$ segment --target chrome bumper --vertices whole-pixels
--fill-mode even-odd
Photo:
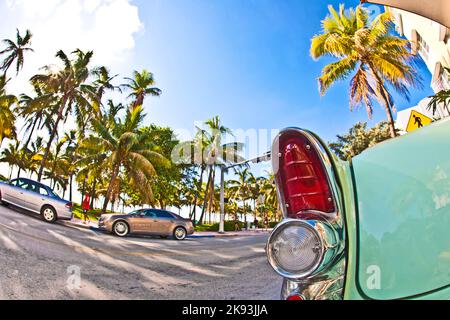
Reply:
[[[280,298],[283,300],[287,300],[291,296],[298,295],[302,296],[305,300],[343,300],[345,280],[345,259],[343,258],[332,268],[327,273],[320,276],[309,279],[299,281],[295,281],[284,279]]]
[[[70,210],[61,210],[63,211],[58,211],[57,214],[59,219],[69,219],[69,220],[73,218],[73,212]]]

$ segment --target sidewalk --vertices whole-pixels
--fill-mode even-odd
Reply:
[[[80,228],[85,229],[98,230],[98,223],[96,222],[88,221],[87,224],[83,223],[83,220],[75,219],[71,219],[73,220],[58,220],[57,223],[64,226],[74,228]]]
[[[272,229],[267,230],[269,231],[265,231],[263,230],[260,229],[256,230],[252,230],[236,232],[226,232],[223,234],[221,234],[217,232],[196,232],[192,235],[188,236],[190,238],[216,238],[237,237],[246,237],[258,235],[269,234],[271,233]]]
[[[215,238],[238,237],[245,237],[259,235],[268,234],[273,230],[271,229],[265,231],[261,229],[253,230],[227,232],[223,234],[216,232],[196,232],[192,235],[188,236],[188,238]],[[90,221],[85,225],[82,220],[76,219],[71,220],[58,220],[57,223],[64,226],[68,227],[73,228],[89,229],[94,231],[98,231],[98,223]]]

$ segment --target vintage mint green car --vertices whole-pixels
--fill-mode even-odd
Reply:
[[[337,159],[316,135],[308,131],[295,128],[289,128],[281,132],[274,142],[272,158],[281,206],[286,219],[272,232],[266,248],[269,263],[284,279],[281,298],[286,300],[359,299],[379,300],[406,299],[450,299],[450,120],[443,120],[412,133],[377,145],[349,162],[343,162]]]

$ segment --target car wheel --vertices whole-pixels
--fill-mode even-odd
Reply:
[[[122,221],[118,221],[120,222],[116,222],[113,226],[113,232],[116,236],[123,237],[127,236],[129,232],[129,226],[126,222]]]
[[[45,206],[42,210],[42,216],[44,220],[45,221],[49,223],[54,223],[57,219],[57,215],[55,209],[49,206]]]
[[[179,241],[184,240],[186,237],[187,236],[187,232],[185,228],[181,227],[177,227],[174,231],[174,238]]]

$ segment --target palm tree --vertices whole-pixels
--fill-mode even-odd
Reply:
[[[0,162],[8,163],[10,167],[9,180],[11,180],[14,167],[23,168],[23,165],[21,161],[20,162],[21,156],[20,144],[17,140],[15,143],[10,143],[8,147],[4,151],[3,149],[2,155],[0,159]]]
[[[64,138],[66,141],[66,147],[65,151],[64,158],[68,160],[69,165],[67,170],[69,177],[69,201],[73,202],[72,201],[73,195],[73,178],[76,173],[78,169],[75,164],[77,159],[77,155],[76,151],[78,146],[77,136],[76,138],[77,133],[74,129],[69,132],[66,132]]]
[[[107,172],[106,155],[98,149],[92,148],[84,148],[81,144],[77,149],[77,161],[73,164],[77,169],[76,176],[76,180],[81,188],[81,202],[83,201],[85,194],[89,194],[91,199],[91,208],[93,206],[98,194],[97,190],[97,186],[100,185],[103,179],[103,173]]]
[[[97,150],[97,154],[103,154],[110,167],[110,177],[104,203],[102,212],[105,213],[109,202],[112,198],[113,190],[120,173],[125,174],[133,187],[139,190],[144,199],[143,201],[149,203],[152,197],[152,180],[156,173],[154,165],[157,164],[168,167],[171,164],[162,155],[154,151],[149,147],[148,134],[140,132],[140,126],[144,118],[142,106],[137,108],[127,110],[126,118],[124,122],[119,122],[110,128],[108,128],[100,121],[94,119],[93,124],[96,135],[92,135],[84,140],[81,145],[81,148]],[[88,158],[83,161],[90,161]]]
[[[190,216],[192,220],[196,221],[197,206],[200,205],[199,200],[202,192],[203,184],[204,174],[207,169],[207,165],[203,156],[208,145],[207,132],[201,128],[197,128],[197,132],[194,139],[191,141],[187,141],[179,144],[179,148],[180,152],[176,155],[179,159],[180,163],[191,164],[195,168],[194,171],[196,174],[199,168],[200,170],[197,180],[194,176],[194,186],[195,190],[192,201],[193,206],[190,212]]]
[[[273,173],[270,173],[268,178],[267,178],[263,187],[264,197],[265,195],[264,205],[269,219],[271,215],[272,218],[278,221],[281,220],[281,211],[279,205],[277,190],[275,181],[275,177]]]
[[[431,99],[428,106],[428,110],[432,110],[434,116],[436,114],[438,107],[438,105],[442,105],[447,111],[450,115],[449,104],[450,106],[450,89],[446,89],[448,90],[442,90],[435,94],[434,96],[430,97]],[[449,76],[449,83],[450,81],[450,68],[445,68],[447,76],[448,74]]]
[[[6,49],[0,51],[0,55],[9,54],[4,60],[0,68],[6,74],[11,65],[16,61],[16,73],[18,74],[23,67],[24,61],[24,53],[29,51],[33,52],[33,49],[29,47],[32,37],[32,33],[27,29],[24,37],[21,36],[19,30],[17,30],[16,38],[16,42],[8,39],[4,39],[3,42],[7,45]]]
[[[385,110],[390,126],[391,137],[396,137],[396,133],[393,112],[396,112],[394,100],[388,89],[392,89],[409,101],[409,92],[408,87],[420,85],[420,79],[410,64],[414,55],[409,52],[409,42],[392,34],[393,26],[391,15],[388,11],[380,15],[370,22],[368,13],[363,7],[359,6],[354,10],[345,11],[344,5],[340,5],[339,14],[333,7],[329,6],[330,14],[322,22],[322,33],[313,37],[310,51],[312,58],[317,59],[326,56],[336,57],[338,61],[328,65],[322,70],[322,74],[319,78],[319,89],[322,96],[336,82],[352,76],[350,83],[350,104],[351,110],[360,105],[364,105],[370,119],[373,112],[373,101],[376,100]]]
[[[37,139],[32,142],[31,143],[31,148],[29,149],[25,149],[27,153],[25,158],[24,161],[25,165],[24,166],[29,173],[31,178],[33,174],[37,174],[39,166],[42,160],[44,148],[43,138],[41,137],[37,137]]]
[[[85,84],[90,74],[88,67],[93,54],[92,51],[85,53],[80,50],[74,52],[76,59],[71,61],[63,51],[58,51],[56,56],[63,62],[64,66],[61,70],[55,70],[50,66],[45,67],[47,73],[34,76],[31,80],[33,84],[43,88],[45,92],[53,93],[58,96],[58,105],[55,123],[50,136],[41,164],[38,175],[38,181],[40,181],[50,152],[51,147],[57,134],[60,122],[65,119],[75,109],[76,114],[83,113],[79,110],[86,110],[86,106],[89,106],[89,98],[92,98],[92,93],[87,85]]]
[[[2,144],[2,143],[5,138],[14,138],[16,134],[15,127],[15,116],[12,110],[12,106],[17,103],[17,98],[13,95],[7,94],[5,89],[7,82],[5,75],[1,75],[0,78],[0,149]]]
[[[259,212],[261,212],[264,207],[265,207],[265,198],[264,189],[267,183],[267,179],[264,177],[254,177],[253,183],[251,184],[250,189],[250,197],[253,201],[253,211],[255,216],[257,216]],[[263,199],[261,200],[260,198],[262,195]]]
[[[223,165],[233,163],[238,163],[246,160],[238,154],[243,150],[244,145],[241,143],[229,143],[221,144],[225,134],[233,135],[232,131],[228,128],[222,125],[220,118],[217,116],[206,121],[207,130],[204,130],[201,136],[204,140],[201,144],[205,146],[202,156],[202,161],[207,167],[209,171],[202,211],[199,221],[200,223],[202,222],[207,208],[208,202],[213,200],[214,192],[215,172],[217,167]]]
[[[106,91],[116,91],[122,92],[120,86],[116,86],[111,83],[118,75],[111,76],[109,71],[107,67],[102,66],[94,69],[92,73],[96,78],[93,84],[96,92],[96,99],[99,104],[101,104],[102,99]]]
[[[21,95],[18,107],[16,111],[25,121],[23,129],[26,135],[28,132],[28,137],[23,145],[23,149],[27,150],[33,136],[36,130],[41,130],[45,127],[50,134],[54,124],[51,115],[52,114],[51,110],[55,108],[55,97],[51,94],[45,94],[39,87],[35,86],[34,89],[36,95],[35,97],[31,97],[25,94]],[[22,156],[25,157],[28,152],[24,152]],[[17,176],[20,176],[20,169]],[[23,162],[26,159],[22,158]]]
[[[154,87],[155,82],[154,75],[150,72],[144,69],[141,73],[134,71],[133,78],[125,78],[128,82],[127,84],[123,84],[122,86],[132,91],[129,97],[133,97],[134,101],[130,108],[134,109],[143,105],[145,97],[148,95],[153,96],[160,96],[163,92],[158,88]]]
[[[244,169],[235,169],[236,179],[231,179],[233,180],[228,181],[228,188],[231,194],[233,199],[242,201],[245,207],[247,200],[252,199],[252,193],[254,186],[256,182],[256,179],[248,167]]]
[[[92,208],[99,194],[97,187],[102,184],[103,176],[102,178],[103,173],[107,172],[106,156],[101,148],[86,148],[79,144],[76,151],[77,162],[76,160],[75,165],[79,171],[76,174],[76,180],[81,188],[81,195],[82,197],[81,202],[83,201],[85,194],[89,194],[91,198],[91,206]],[[108,102],[100,114],[102,118],[102,124],[109,130],[114,131],[119,121],[117,118],[119,112],[125,108],[122,104],[114,104],[113,100],[108,100]]]
[[[121,88],[112,84],[112,82],[118,75],[111,76],[109,70],[104,66],[98,67],[92,70],[92,74],[94,77],[94,82],[90,85],[84,85],[84,87],[91,97],[91,105],[85,104],[83,108],[77,108],[75,113],[77,125],[79,129],[79,137],[83,138],[85,133],[88,129],[94,117],[100,119],[102,115],[102,109],[103,105],[102,100],[107,91],[116,91],[122,92]]]
[[[51,165],[48,172],[46,174],[47,179],[53,180],[55,186],[58,179],[61,181],[60,176],[62,175],[57,173],[58,168],[62,168],[62,164],[66,165],[65,166],[64,175],[70,175],[73,169],[71,165],[75,160],[74,157],[74,150],[76,147],[76,131],[73,130],[69,132],[64,134],[64,137],[57,141],[53,152],[50,153],[49,160],[51,160]],[[59,170],[60,174],[62,170]],[[61,183],[60,186],[64,186]]]

